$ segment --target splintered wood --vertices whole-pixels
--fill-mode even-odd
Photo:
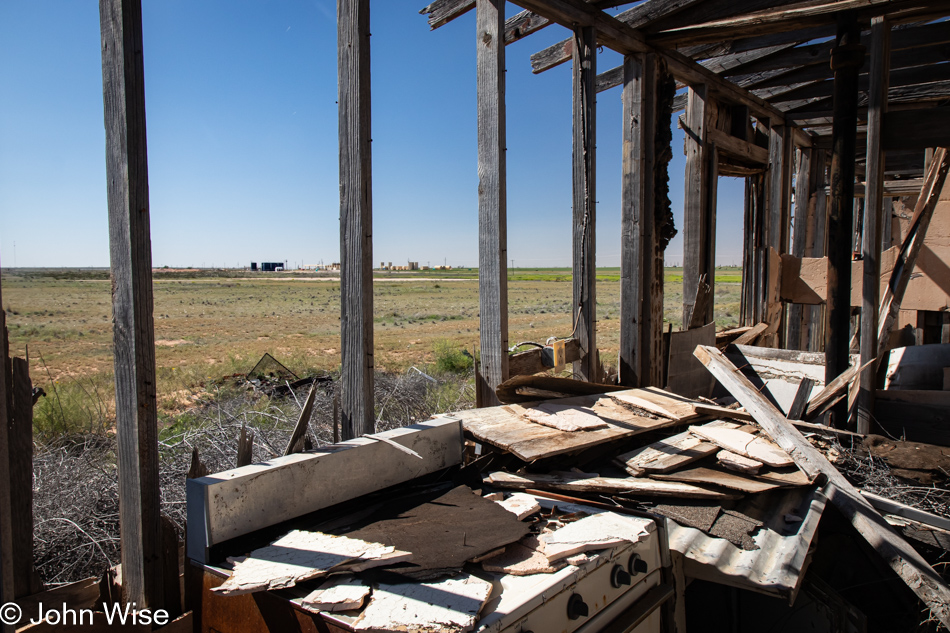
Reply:
[[[719,450],[718,446],[708,442],[696,435],[687,431],[620,455],[616,459],[631,475],[638,476],[646,472],[667,472],[708,456]],[[703,426],[736,429],[739,425],[723,421],[715,421]]]
[[[794,464],[792,458],[777,446],[763,437],[758,437],[740,430],[705,426],[691,426],[689,431],[724,449],[770,466],[777,467],[789,466]]]
[[[496,472],[489,475],[488,482],[498,487],[520,489],[538,489],[574,492],[590,492],[610,494],[630,494],[646,496],[669,496],[673,497],[722,500],[740,498],[733,494],[695,485],[675,482],[664,482],[641,478],[612,478],[562,473],[519,475],[503,472]]]
[[[255,550],[242,561],[235,563],[231,576],[221,585],[211,590],[226,595],[239,595],[258,591],[292,587],[297,583],[322,576],[353,563],[358,564],[361,569],[408,560],[412,557],[409,552],[398,552],[391,546],[317,532],[294,530],[266,547]]]
[[[397,584],[381,584],[375,588],[371,601],[353,625],[355,631],[428,633],[445,632],[465,632],[473,629],[479,612],[491,593],[492,584],[467,573],[457,577],[435,582]]]

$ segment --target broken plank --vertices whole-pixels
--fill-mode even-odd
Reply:
[[[592,410],[584,407],[573,406],[550,402],[546,402],[532,407],[520,407],[514,404],[510,408],[520,415],[532,422],[563,431],[572,432],[596,430],[606,428],[608,424],[599,418]]]
[[[530,495],[521,493],[514,493],[509,497],[501,501],[495,501],[505,509],[516,515],[519,520],[523,520],[529,516],[541,510],[541,507],[535,498]]]
[[[687,431],[617,456],[616,461],[625,468],[627,472],[634,476],[638,476],[646,472],[667,472],[712,454],[719,450],[719,447],[700,438]],[[721,421],[715,421],[708,424],[714,426],[721,426],[725,428],[738,428],[737,424]]]
[[[763,463],[732,452],[724,449],[717,452],[717,462],[725,469],[753,475],[757,474],[762,467]]]
[[[681,422],[699,417],[695,408],[696,402],[654,387],[644,388],[612,393],[610,397],[617,401],[635,406],[657,415],[676,420]]]
[[[503,472],[497,472],[490,474],[486,483],[503,488],[524,489],[535,488],[543,490],[560,490],[572,492],[585,492],[615,494],[627,494],[643,496],[667,496],[671,497],[724,500],[729,499],[739,499],[737,495],[698,486],[676,482],[666,482],[640,478],[616,478],[594,477],[562,473],[517,475]]]
[[[805,377],[800,383],[794,399],[787,413],[787,419],[798,420],[803,416],[811,393],[815,383],[813,379]]]
[[[803,416],[806,421],[812,421],[832,407],[847,394],[849,387],[859,373],[859,368],[856,362],[835,378],[816,395],[809,400],[808,405]],[[875,362],[871,360],[868,364]]]
[[[752,345],[758,337],[768,329],[768,323],[761,322],[751,327],[751,329],[738,337],[733,343],[735,345]]]
[[[717,486],[752,494],[763,492],[777,488],[777,484],[761,481],[723,470],[701,467],[697,467],[672,473],[660,474],[661,473],[651,474],[650,477],[665,482],[679,482],[693,484]]]
[[[828,488],[831,500],[864,538],[945,626],[950,626],[950,588],[925,560],[905,541],[900,537],[834,466],[797,431],[773,405],[767,401],[728,359],[713,347],[699,347],[696,352],[697,356],[726,388],[756,419],[777,444],[789,453],[801,469],[811,476],[824,475],[831,484]]]
[[[754,475],[755,478],[769,483],[773,483],[783,487],[790,487],[805,486],[811,484],[812,480],[796,466],[785,468],[763,470]]]
[[[702,426],[690,426],[689,431],[727,450],[774,467],[780,467],[792,465],[793,461],[785,452],[764,437],[758,436],[736,429],[731,429]]]

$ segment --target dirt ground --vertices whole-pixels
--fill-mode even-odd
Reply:
[[[339,338],[339,281],[323,279],[239,278],[229,275],[179,279],[157,274],[154,282],[156,355],[159,372],[160,407],[163,393],[171,403],[181,391],[209,379],[249,370],[266,351],[296,372],[337,369],[340,363]],[[113,370],[110,283],[103,275],[51,275],[42,271],[3,271],[2,292],[13,354],[24,356],[28,346],[33,381],[38,384],[109,374]],[[456,273],[451,280],[419,277],[375,284],[375,342],[377,369],[396,372],[433,362],[433,343],[443,338],[471,351],[478,345],[478,279],[459,279]],[[509,284],[509,343],[543,342],[550,336],[566,337],[571,333],[571,286],[569,274],[515,274]],[[597,282],[598,344],[606,363],[615,363],[619,341],[619,276],[608,270]],[[739,286],[736,270],[723,271],[716,289],[716,319],[720,327],[737,323]],[[678,327],[681,308],[681,276],[668,271],[665,316]]]

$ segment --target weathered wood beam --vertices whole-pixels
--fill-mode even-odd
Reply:
[[[811,186],[810,185],[812,149],[797,149],[797,165],[795,183],[793,226],[791,254],[800,258],[805,257],[807,231],[808,213]],[[797,350],[802,349],[804,307],[800,304],[791,304],[788,309],[787,348]]]
[[[420,10],[419,14],[428,15],[428,23],[431,29],[436,29],[442,26],[466,13],[475,7],[475,0],[436,0]]]
[[[770,172],[769,199],[768,245],[780,254],[788,252],[788,241],[790,212],[791,178],[791,161],[794,147],[791,141],[791,127],[780,125],[773,125],[770,130],[769,155]]]
[[[162,540],[160,510],[156,385],[151,258],[141,1],[137,0],[100,0],[104,117],[106,136],[106,163],[112,287],[120,527],[124,601],[154,610],[163,606]]]
[[[505,27],[505,44],[508,45],[550,25],[551,21],[544,17],[529,11],[525,10],[506,20]],[[585,0],[599,9],[605,9],[625,4],[626,0]]]
[[[762,165],[767,165],[769,160],[768,150],[764,148],[738,138],[715,128],[709,128],[706,133],[709,142],[715,144],[719,152],[725,155],[730,156]]]
[[[16,567],[14,547],[13,494],[11,471],[11,446],[8,423],[12,398],[12,377],[6,361],[9,353],[5,311],[0,308],[0,600],[3,604],[13,601],[16,596],[14,571]],[[15,630],[13,625],[0,624],[0,632],[11,633]]]
[[[696,356],[757,421],[768,434],[795,462],[810,477],[824,476],[828,481],[831,501],[872,547],[945,626],[950,625],[950,590],[941,576],[905,541],[893,529],[871,505],[825,457],[765,398],[731,361],[715,348],[697,347]]]
[[[705,274],[711,276],[715,273],[707,268],[711,250],[714,254],[715,239],[709,232],[710,226],[709,217],[710,211],[709,190],[710,180],[708,146],[706,134],[709,127],[711,111],[716,106],[708,97],[706,86],[700,85],[689,88],[685,128],[686,163],[684,192],[683,301],[683,316],[684,330],[688,325],[700,277]]]
[[[10,460],[10,476],[12,487],[13,509],[14,569],[15,597],[20,598],[42,591],[42,587],[37,585],[33,559],[34,531],[33,508],[33,406],[32,387],[27,360],[18,357],[11,359],[12,381],[11,415],[8,421]]]
[[[476,21],[479,203],[479,300],[480,314],[481,382],[475,387],[481,391],[481,401],[485,407],[498,403],[494,389],[509,377],[508,356],[507,227],[506,151],[505,48],[503,35],[505,0],[478,0]]]
[[[941,81],[950,81],[950,64],[936,64],[903,69],[889,73],[889,88],[916,86]],[[830,98],[833,93],[833,80],[828,80],[813,83],[780,93],[767,99],[779,107],[785,107],[782,103],[803,99]],[[864,73],[859,76],[858,83],[858,89],[860,93],[868,93],[872,75]],[[901,93],[895,90],[895,97],[907,93]]]
[[[539,347],[530,350],[509,355],[509,379],[517,376],[537,374],[553,368],[545,365],[543,359],[543,352]],[[576,339],[568,339],[565,343],[565,363],[572,363],[581,359],[580,345]]]
[[[647,0],[632,8],[617,14],[616,19],[634,29],[639,29],[664,16],[701,2],[703,0]],[[573,48],[573,38],[567,38],[538,52],[531,55],[532,72],[540,73],[571,60]]]
[[[922,84],[890,88],[888,92],[888,100],[889,106],[921,106],[943,101],[950,96],[950,79]],[[786,111],[786,118],[791,121],[807,121],[833,113],[832,107],[833,103],[832,99],[823,99],[790,109]],[[859,109],[859,114],[865,114],[868,100],[867,94],[858,92],[857,105]]]
[[[803,2],[784,6],[779,10],[768,10],[721,20],[715,20],[700,24],[694,24],[659,32],[650,36],[649,42],[668,47],[689,45],[786,31],[791,24],[796,28],[822,25],[832,22],[837,14],[848,11],[860,11],[865,15],[878,15],[893,10],[905,10],[909,8],[932,11],[926,0],[911,2],[904,0],[838,0],[821,3]]]
[[[342,411],[342,437],[347,439],[375,432],[374,396],[374,348],[372,254],[373,249],[372,224],[370,12],[369,0],[339,0],[337,4],[338,46],[338,86],[340,177],[341,299]]]
[[[855,422],[858,433],[867,434],[871,433],[871,423],[876,386],[878,345],[877,339],[880,298],[879,284],[881,264],[881,243],[880,236],[884,220],[883,213],[884,154],[881,142],[883,120],[887,107],[891,30],[891,26],[886,18],[873,18],[871,33],[869,107],[868,118],[865,211],[862,245],[862,274],[863,282],[860,327],[860,367],[867,367],[859,377],[859,390],[855,408],[856,416]]]
[[[652,339],[662,334],[662,323],[654,323],[651,289],[656,241],[656,224],[654,210],[655,152],[655,131],[657,112],[657,60],[654,54],[624,57],[624,77],[622,130],[621,265],[621,321],[619,367],[620,384],[635,387],[646,384],[654,358]]]
[[[573,297],[572,320],[575,324],[575,334],[582,349],[582,359],[574,364],[574,373],[584,380],[593,381],[598,374],[598,361],[596,351],[596,165],[596,47],[600,35],[592,26],[580,26],[574,29],[573,94],[573,273]]]
[[[854,13],[839,14],[837,44],[832,57],[832,67],[835,73],[835,88],[832,156],[830,173],[831,193],[829,208],[828,241],[835,248],[829,248],[828,283],[829,292],[826,307],[826,326],[825,341],[826,367],[825,384],[829,384],[849,367],[851,268],[853,242],[852,237],[857,109],[857,86],[858,70],[864,62],[864,48],[860,43],[860,33]],[[847,418],[847,410],[839,406],[834,413],[834,426],[840,426]]]

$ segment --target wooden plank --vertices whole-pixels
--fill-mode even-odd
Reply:
[[[875,17],[872,21],[872,37],[870,57],[870,79],[868,121],[865,209],[862,245],[862,300],[860,324],[860,364],[868,367],[860,375],[858,381],[859,388],[855,416],[857,432],[865,434],[870,433],[876,383],[878,347],[878,319],[880,300],[879,280],[881,273],[881,243],[880,239],[883,209],[884,156],[881,144],[881,132],[884,114],[886,113],[890,71],[889,66],[891,25],[885,18]]]
[[[671,473],[661,474],[650,474],[651,478],[663,481],[671,481],[700,485],[717,486],[749,494],[755,494],[779,488],[777,484],[770,483],[743,476],[737,473],[716,469],[701,467],[695,467]]]
[[[690,432],[726,450],[773,467],[783,467],[793,465],[791,458],[766,438],[742,430],[704,426],[700,427],[690,426]]]
[[[596,44],[599,36],[592,27],[586,26],[574,29],[573,78],[573,234],[572,262],[574,335],[580,343],[582,359],[574,364],[574,374],[584,380],[594,381],[597,375],[596,356],[596,220],[596,101],[594,85],[596,74]]]
[[[719,451],[719,447],[687,431],[617,456],[614,460],[633,476],[639,476],[647,472],[665,473],[713,454]],[[703,425],[728,428],[739,428],[738,424],[718,420]]]
[[[315,400],[316,381],[312,385],[287,445],[283,454],[287,456],[300,450],[299,444],[308,430]]]
[[[950,590],[942,579],[919,554],[899,536],[834,466],[791,425],[717,349],[705,347],[697,349],[697,356],[730,392],[756,419],[773,440],[790,455],[804,472],[812,477],[822,474],[828,479],[831,500],[858,531],[921,600],[925,602],[935,616],[946,626],[950,623]]]
[[[669,333],[670,349],[668,368],[668,378],[666,389],[673,393],[690,398],[701,397],[711,397],[714,384],[704,367],[696,360],[692,353],[697,345],[715,345],[715,323],[709,323],[702,327],[684,331]]]
[[[36,593],[42,590],[34,571],[33,556],[33,415],[32,384],[30,380],[28,362],[21,358],[12,358],[12,414],[8,421],[8,444],[10,455],[10,478],[12,506],[14,571],[14,597],[18,598]]]
[[[163,601],[155,364],[144,79],[141,1],[137,0],[99,0],[105,125],[113,312],[120,521],[124,598],[141,608],[160,609]]]
[[[787,418],[791,420],[799,420],[803,417],[810,396],[815,383],[813,379],[805,377],[799,384],[795,397],[787,413]]]
[[[733,343],[735,345],[752,345],[758,337],[768,328],[768,324],[763,322],[752,326],[750,330],[739,336]]]
[[[624,392],[614,392],[609,395],[616,401],[646,410],[653,414],[678,421],[683,422],[699,417],[696,408],[696,404],[702,404],[690,399],[653,387],[633,389]]]
[[[12,410],[12,371],[7,361],[9,357],[9,348],[5,310],[0,309],[0,599],[5,603],[13,600],[15,593],[15,568],[13,513],[14,501],[12,497],[11,457],[10,449],[9,421]],[[14,627],[0,623],[0,632],[12,633]]]
[[[654,361],[651,340],[663,325],[653,323],[650,291],[656,245],[656,220],[654,210],[655,152],[655,131],[657,112],[657,60],[654,54],[626,56],[623,64],[624,79],[622,123],[623,127],[621,191],[621,312],[619,368],[619,384],[635,387],[647,384],[650,366]]]
[[[256,464],[186,481],[188,517],[187,556],[195,561],[207,562],[208,548],[218,543],[427,474],[460,463],[462,459],[461,423],[458,419],[444,417],[380,433],[376,436],[395,442],[417,453],[422,459],[395,449],[387,443],[368,438],[356,438],[312,452],[292,454]],[[333,485],[300,486],[298,482],[333,482]]]
[[[478,0],[476,17],[477,69],[479,243],[479,287],[481,379],[476,388],[480,390],[483,406],[497,404],[494,388],[509,378],[508,355],[508,332],[506,166],[505,48],[503,36],[505,4],[503,0]]]
[[[768,164],[768,150],[743,140],[737,138],[723,131],[711,127],[707,132],[707,138],[709,142],[715,144],[718,150],[726,155],[764,165]]]
[[[709,186],[706,131],[709,124],[711,104],[707,101],[707,86],[689,86],[685,134],[686,165],[684,190],[683,269],[683,324],[688,323],[692,308],[691,301],[695,298],[700,275],[712,272],[706,270],[707,250],[710,246],[705,229],[709,210],[708,190]]]
[[[488,483],[501,488],[555,490],[579,493],[620,494],[653,497],[668,497],[702,499],[722,500],[737,499],[739,495],[691,484],[671,481],[658,481],[642,478],[612,478],[569,473],[546,474],[538,473],[519,475],[502,472],[495,472],[488,477]]]
[[[805,256],[810,184],[812,149],[796,148],[797,164],[795,181],[794,200],[793,227],[791,254],[801,259]],[[803,323],[804,308],[800,305],[792,304],[788,309],[787,347],[791,349],[802,349]],[[783,257],[783,290],[787,268]]]
[[[950,155],[945,148],[939,148],[935,154],[916,205],[910,228],[903,242],[880,307],[878,341],[878,352],[883,352],[900,311],[900,306],[923,243],[935,208],[945,186],[947,172],[950,167]]]
[[[370,17],[369,0],[341,0],[337,5],[338,45],[338,95],[339,111],[341,283],[342,437],[346,439],[375,431],[374,402],[374,357],[372,255],[372,205]]]

